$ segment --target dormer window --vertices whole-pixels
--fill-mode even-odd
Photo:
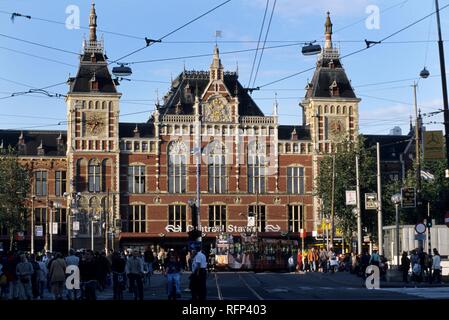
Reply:
[[[99,90],[99,86],[98,81],[96,77],[96,76],[95,72],[90,80],[90,87],[91,91],[97,91]]]

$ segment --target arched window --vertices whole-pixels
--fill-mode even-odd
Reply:
[[[254,141],[248,144],[248,193],[265,193],[266,171],[266,146],[258,141]]]
[[[299,166],[295,167],[287,167],[287,193],[292,194],[304,194],[304,168]]]
[[[83,192],[87,189],[86,188],[85,171],[84,172],[84,177],[82,170],[85,170],[86,162],[84,159],[78,159],[76,162],[76,169],[75,176],[76,190],[79,192]]]
[[[187,152],[187,148],[183,142],[174,141],[169,144],[168,151],[168,189],[170,193],[182,193],[186,192],[186,174]]]
[[[100,192],[101,188],[100,162],[96,159],[93,159],[89,161],[88,168],[88,191],[91,192]]]
[[[227,193],[227,187],[226,164],[225,157],[226,153],[225,146],[221,142],[217,141],[213,141],[206,146],[206,150],[208,167],[208,177],[209,193]]]

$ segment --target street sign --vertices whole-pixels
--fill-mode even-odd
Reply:
[[[317,237],[318,236],[318,232],[314,230],[313,232],[312,230],[312,237]]]
[[[449,211],[447,212],[446,213],[444,219],[445,224],[446,224],[448,228],[449,226]]]
[[[355,205],[357,204],[356,195],[356,191],[354,190],[347,190],[346,193],[346,205]]]
[[[35,233],[36,237],[42,237],[43,235],[43,226],[41,225],[36,225],[35,228]]]
[[[377,208],[377,193],[365,193],[365,210],[372,210],[372,209],[376,210]]]
[[[401,207],[404,208],[415,208],[416,206],[416,195],[415,188],[413,187],[411,188],[401,188]]]
[[[73,228],[72,226],[73,231],[79,231],[80,229],[80,225],[79,221],[74,221],[73,224]]]
[[[423,134],[424,160],[432,160],[445,159],[444,146],[444,140],[443,131],[424,131]]]
[[[426,232],[426,225],[422,223],[418,223],[417,225],[416,223],[415,230],[418,234],[422,234]]]
[[[424,234],[415,234],[415,240],[421,241],[426,240],[426,235]]]

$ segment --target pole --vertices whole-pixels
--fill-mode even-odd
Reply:
[[[447,86],[446,73],[444,53],[444,49],[441,31],[441,27],[438,0],[435,0],[436,14],[437,17],[438,35],[439,56],[440,60],[440,68],[442,84],[443,99],[444,121],[445,131],[446,153],[446,158],[448,162],[447,164],[449,167],[449,114]]]
[[[361,217],[360,196],[360,191],[359,170],[359,157],[360,156],[356,155],[356,185],[357,209],[357,229],[358,249],[358,254],[362,254],[362,235]]]
[[[334,203],[335,183],[335,155],[333,155],[332,158],[332,185],[331,204],[331,221],[330,244],[333,249],[334,245]]]
[[[93,216],[92,214],[91,221],[91,250],[94,251],[94,221]]]
[[[377,152],[377,194],[378,200],[377,198],[378,222],[378,247],[379,255],[383,255],[383,229],[382,208],[382,198],[381,177],[380,156],[380,144],[378,143],[376,144]]]
[[[45,237],[45,242],[44,247],[45,251],[48,251],[48,246],[49,228],[49,211],[50,209],[49,204],[49,200],[47,196],[46,205],[46,214],[45,212],[46,217],[45,224],[46,224]]]
[[[71,235],[70,237],[71,231],[71,219],[72,209],[70,208],[68,208],[67,215],[67,234],[68,250],[68,254],[69,254],[71,247]]]
[[[396,252],[397,258],[396,256],[397,262],[397,268],[399,268],[400,264],[400,248],[399,243],[400,239],[399,234],[399,208],[398,210],[399,204],[397,203],[395,204],[396,214]]]
[[[197,228],[200,232],[197,241],[201,242],[202,240],[202,230],[201,226],[200,209],[200,175],[201,153],[201,120],[199,115],[197,123],[197,130],[196,153],[197,151],[196,160],[196,177],[197,183],[196,190],[197,196],[196,203],[197,211],[196,209],[197,219]]]
[[[53,208],[53,207],[54,206],[50,207],[50,238],[50,252],[54,253],[53,252],[53,234],[53,213],[54,215]]]
[[[34,212],[34,196],[32,196],[32,200],[31,219],[31,236],[30,234],[31,240],[31,254],[34,254],[34,219],[35,221]]]
[[[105,216],[105,252],[107,255],[108,251],[108,243],[109,219],[109,190],[108,188],[107,194]]]
[[[428,225],[427,229],[428,237],[428,253],[430,257],[432,255],[431,244],[431,229],[429,225]],[[430,202],[428,202],[427,215],[427,222],[431,221],[430,210]]]

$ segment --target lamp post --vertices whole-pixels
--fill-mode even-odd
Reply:
[[[69,206],[69,210],[70,210],[67,214],[67,227],[68,253],[70,250],[72,245],[71,242],[72,227],[73,221],[73,216],[78,214],[78,202],[81,197],[81,193],[79,191],[78,193],[74,192],[70,193],[65,191],[64,196],[67,200],[68,199],[70,205]]]
[[[95,222],[99,220],[99,217],[97,212],[94,208],[92,213],[91,211],[90,217],[91,223],[91,250],[94,251],[94,222]]]
[[[357,252],[358,254],[362,254],[362,236],[361,223],[361,219],[360,212],[358,207],[352,209],[352,213],[357,217]]]
[[[401,194],[397,193],[398,194],[394,194],[391,198],[391,201],[394,203],[396,212],[396,252],[397,258],[396,256],[397,262],[397,268],[399,268],[400,264],[400,245],[399,240],[400,242],[399,231],[399,204],[401,203],[402,197],[401,199]]]
[[[58,210],[61,208],[61,204],[58,202],[50,202],[50,219],[49,238],[49,251],[53,253],[53,230],[53,219],[55,211],[55,209]]]
[[[36,197],[33,195],[31,198],[32,205],[31,212],[31,235],[30,233],[31,249],[30,247],[31,254],[34,254],[34,222],[35,218],[34,213],[34,201]]]

